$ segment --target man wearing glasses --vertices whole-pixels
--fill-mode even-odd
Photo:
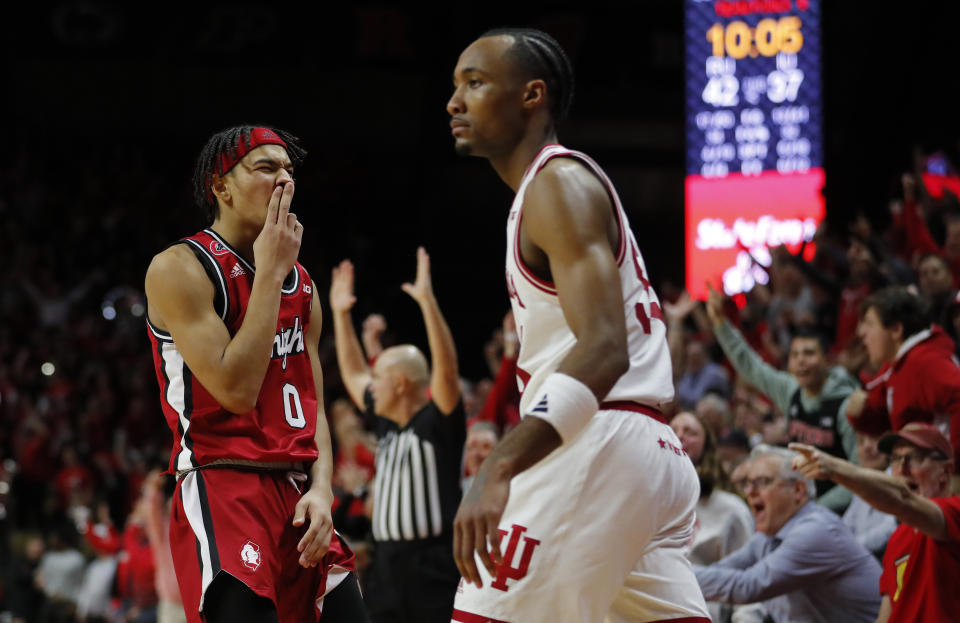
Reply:
[[[814,482],[792,468],[795,453],[785,449],[761,445],[754,449],[747,464],[745,478],[739,481],[755,519],[756,532],[743,547],[713,565],[694,568],[705,599],[740,604],[762,601],[767,612],[775,621],[818,621],[844,623],[873,623],[881,604],[877,588],[882,570],[875,558],[860,545],[835,513],[811,501],[815,493]]]
[[[901,524],[891,537],[883,561],[883,574],[880,581],[880,592],[883,596],[877,623],[893,623],[903,621],[941,621],[956,620],[960,609],[960,592],[956,589],[960,574],[960,497],[950,494],[950,478],[954,468],[954,454],[951,444],[935,425],[914,422],[881,438],[878,448],[890,455],[892,476],[873,470],[864,469],[823,453],[810,446],[791,444],[800,454],[793,465],[808,477],[828,479],[845,486],[876,508],[896,516]]]

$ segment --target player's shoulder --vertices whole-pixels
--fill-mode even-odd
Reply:
[[[145,279],[145,285],[149,297],[151,290],[164,289],[174,286],[181,287],[197,283],[201,284],[209,281],[199,260],[193,251],[184,244],[174,244],[169,246],[153,256],[147,268]]]
[[[175,273],[178,271],[188,271],[201,268],[200,264],[195,255],[185,244],[177,244],[175,243],[167,247],[153,256],[148,266],[147,271],[148,279],[151,274],[160,274]]]
[[[606,196],[606,190],[605,186],[596,173],[585,160],[574,153],[563,153],[555,156],[546,161],[535,174],[528,186],[527,193],[548,192],[558,192],[574,190],[582,192],[596,192]]]
[[[584,161],[560,154],[546,162],[530,181],[524,195],[524,218],[530,222],[550,229],[568,224],[576,230],[590,222],[605,224],[610,215],[611,197],[606,187],[596,174]]]

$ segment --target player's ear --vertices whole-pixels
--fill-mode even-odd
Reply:
[[[545,104],[546,100],[546,85],[543,79],[529,80],[525,85],[523,97],[523,107],[529,111],[533,111],[536,108]]]
[[[225,183],[224,177],[214,174],[211,179],[211,190],[214,196],[228,203],[231,197],[230,192]]]

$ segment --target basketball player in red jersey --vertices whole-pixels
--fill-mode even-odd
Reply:
[[[487,158],[501,179],[516,192],[507,222],[507,283],[521,344],[518,360],[522,419],[484,461],[462,502],[454,524],[454,556],[462,575],[452,619],[464,623],[611,621],[710,622],[696,579],[683,552],[692,535],[699,488],[694,469],[658,407],[673,398],[671,367],[661,310],[617,194],[604,172],[586,155],[557,145],[556,124],[566,114],[572,95],[572,67],[561,47],[547,34],[532,29],[500,29],[484,34],[462,52],[453,74],[454,92],[447,105],[457,153]]]
[[[306,155],[294,136],[266,127],[239,126],[211,136],[200,155],[194,177],[195,199],[207,211],[211,226],[177,242],[154,257],[147,271],[148,333],[152,341],[163,410],[175,438],[170,467],[178,478],[171,514],[170,543],[185,610],[191,623],[230,621],[367,621],[353,571],[353,554],[333,530],[330,438],[322,403],[322,377],[317,354],[322,315],[316,291],[306,270],[297,261],[303,228],[290,208],[294,192],[293,168]]]

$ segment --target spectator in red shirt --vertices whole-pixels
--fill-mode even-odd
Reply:
[[[930,308],[930,318],[942,327],[947,327],[950,320],[948,316],[948,308],[954,300],[956,292],[953,277],[948,263],[941,255],[934,253],[928,253],[921,258],[918,263],[918,285],[920,293]]]
[[[61,452],[61,467],[57,474],[55,479],[59,497],[60,508],[66,509],[78,502],[78,496],[83,497],[82,494],[93,488],[93,473],[86,465],[82,463],[75,447],[69,444],[64,446]]]
[[[502,351],[500,359],[496,366],[491,365],[491,370],[496,376],[479,412],[473,421],[486,421],[494,424],[496,437],[506,433],[520,421],[519,409],[520,395],[517,379],[517,361],[519,349],[519,339],[512,311],[508,311],[503,320],[501,335]]]
[[[889,430],[900,431],[908,422],[917,421],[937,424],[948,437],[956,451],[960,445],[960,370],[953,355],[954,343],[939,326],[929,324],[924,303],[919,297],[902,288],[887,288],[870,296],[864,303],[863,319],[858,332],[866,348],[871,363],[880,369],[877,377],[867,385],[866,394],[857,391],[851,398],[846,413],[856,429],[879,434]]]
[[[960,282],[960,220],[955,216],[945,217],[945,237],[943,246],[939,245],[933,237],[923,216],[919,210],[917,199],[918,183],[912,174],[904,174],[902,178],[904,197],[902,214],[894,214],[894,226],[903,228],[906,235],[907,252],[914,256],[933,253],[939,255],[948,263],[955,283]]]
[[[911,422],[898,432],[885,435],[877,446],[891,456],[892,476],[876,470],[862,468],[803,444],[791,444],[791,448],[802,454],[794,460],[794,467],[808,477],[829,479],[848,488],[879,510],[896,516],[902,523],[891,537],[883,559],[883,573],[880,580],[880,591],[883,597],[877,623],[892,623],[926,621],[955,621],[960,610],[960,594],[956,589],[960,571],[960,497],[950,494],[950,481],[954,466],[954,451],[946,438],[934,425]]]

